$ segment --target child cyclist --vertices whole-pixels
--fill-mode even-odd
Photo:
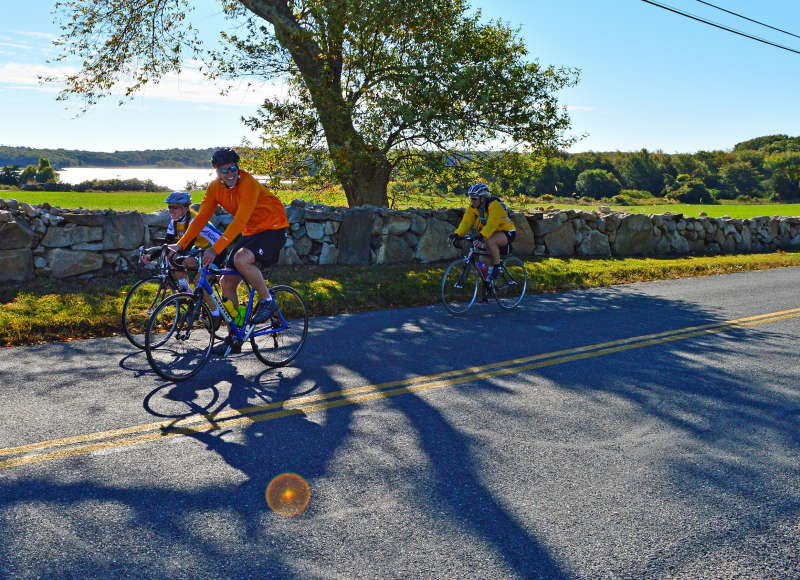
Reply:
[[[188,228],[190,223],[196,216],[196,212],[190,208],[191,196],[187,191],[172,191],[165,200],[171,218],[166,231],[165,243],[170,244],[181,238]],[[222,232],[209,222],[203,228],[194,240],[194,245],[206,249],[219,240]],[[173,274],[181,291],[188,292],[190,288],[186,272],[178,270],[173,270]],[[142,262],[147,265],[161,254],[161,245],[145,250],[142,256]],[[192,258],[186,258],[182,264],[192,268],[198,267],[197,261]],[[217,257],[214,262],[218,267],[223,267],[225,255]],[[212,304],[212,313],[215,318],[215,325],[220,314],[218,309]]]
[[[476,183],[469,188],[467,195],[470,199],[470,205],[466,210],[458,227],[450,236],[450,241],[453,242],[468,233],[473,226],[478,231],[476,242],[478,247],[484,245],[489,254],[490,267],[489,272],[489,280],[496,280],[500,271],[500,251],[514,240],[516,234],[515,225],[510,218],[506,207],[498,197],[490,195],[488,187],[485,183]]]

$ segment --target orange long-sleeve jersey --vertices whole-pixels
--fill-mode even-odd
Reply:
[[[197,214],[184,234],[177,243],[184,249],[189,242],[194,239],[213,215],[218,204],[235,217],[211,248],[219,255],[240,233],[244,235],[253,235],[266,230],[282,229],[288,227],[288,220],[284,206],[276,196],[246,171],[240,170],[239,180],[233,188],[229,189],[217,178],[208,187]]]

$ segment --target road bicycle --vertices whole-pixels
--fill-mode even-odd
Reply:
[[[139,349],[145,349],[145,335],[147,324],[155,309],[165,298],[181,291],[188,291],[188,288],[181,288],[174,273],[178,271],[187,272],[188,268],[181,264],[181,259],[187,255],[183,253],[176,254],[170,259],[164,239],[154,240],[161,244],[161,250],[156,260],[151,262],[154,266],[154,271],[147,277],[140,280],[133,285],[127,295],[124,302],[121,315],[123,331],[128,340]],[[243,280],[239,288],[239,300],[244,302],[250,289],[249,284]],[[138,251],[138,263],[140,263],[145,252],[144,246],[139,246]],[[215,337],[221,340],[224,336],[221,331],[217,329]]]
[[[151,275],[137,282],[132,286],[125,299],[121,315],[124,334],[133,345],[140,349],[145,349],[145,336],[146,326],[155,309],[166,297],[179,291],[178,281],[174,275],[174,271],[185,271],[186,269],[170,260],[163,244],[161,252],[154,264],[155,270]],[[143,245],[138,248],[138,263],[142,263],[142,257],[146,251]]]
[[[225,274],[241,276],[236,269],[220,269],[212,264],[209,268],[202,267],[194,292],[181,292],[165,298],[155,309],[148,322],[145,337],[145,350],[149,364],[158,375],[169,381],[183,381],[195,375],[205,366],[212,354],[215,336],[211,311],[203,296],[209,296],[222,315],[234,344],[240,345],[249,341],[253,351],[261,362],[271,367],[284,366],[297,357],[306,342],[308,327],[308,311],[302,296],[291,286],[279,285],[269,289],[278,308],[267,322],[255,325],[250,320],[256,303],[254,287],[249,289],[245,305],[235,318],[225,307],[219,289],[218,279]]]
[[[489,278],[488,269],[485,265],[481,268],[478,264],[480,257],[489,255],[485,250],[476,248],[470,235],[461,239],[468,245],[468,250],[464,256],[453,261],[444,272],[441,285],[441,298],[444,306],[452,315],[461,315],[467,312],[477,300],[480,288],[482,301],[487,302],[489,298],[494,298],[499,306],[507,311],[518,306],[524,297],[527,287],[527,272],[521,258],[511,255],[511,243],[501,250],[501,269],[495,281]]]

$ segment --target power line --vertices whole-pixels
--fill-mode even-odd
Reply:
[[[792,36],[796,38],[800,38],[800,35],[795,34],[791,32],[772,26],[767,24],[732,11],[726,9],[706,1],[702,0],[696,0],[699,2],[719,10],[746,20],[760,25],[783,33]]]
[[[735,34],[794,53],[800,54],[800,50],[798,50],[751,35],[713,22],[693,15],[660,3],[650,0],[641,0],[644,2],[683,16]]]

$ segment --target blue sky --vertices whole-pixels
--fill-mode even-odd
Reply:
[[[498,19],[520,30],[531,55],[542,63],[581,68],[580,84],[559,95],[572,117],[571,135],[585,135],[571,151],[637,150],[644,147],[669,153],[732,148],[739,141],[773,133],[800,134],[800,55],[770,46],[685,18],[638,0],[559,0],[555,1],[473,0],[471,6],[481,9],[485,19]],[[120,107],[113,96],[79,116],[78,103],[56,102],[57,88],[38,85],[35,75],[48,72],[47,58],[56,55],[50,43],[58,31],[50,15],[53,1],[4,2],[0,34],[0,145],[79,149],[102,151],[238,145],[249,133],[239,119],[253,112],[260,102],[259,94],[239,87],[226,97],[191,69],[179,79],[171,79]],[[796,0],[713,0],[713,4],[800,35],[800,3]],[[695,0],[657,0],[663,4],[800,51],[800,40],[729,15]],[[215,30],[221,21],[214,1],[201,0],[196,15],[199,26]]]

